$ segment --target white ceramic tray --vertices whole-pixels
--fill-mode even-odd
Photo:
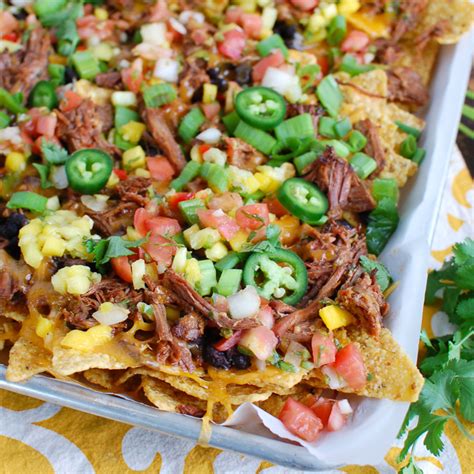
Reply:
[[[404,190],[401,205],[401,224],[381,257],[400,284],[390,299],[391,313],[385,321],[397,340],[412,358],[416,359],[426,279],[427,257],[435,226],[443,187],[454,144],[474,51],[474,32],[457,45],[442,48],[431,90],[432,100],[426,115],[427,126],[422,138],[422,144],[427,150],[427,156],[418,173]],[[324,462],[314,457],[304,448],[280,440],[249,433],[242,436],[242,430],[220,426],[213,427],[210,445],[265,459],[277,464],[305,470],[322,470],[344,464],[369,464],[379,462],[395,437],[408,407],[407,403],[398,403],[385,400],[363,399],[350,426],[346,429],[332,434],[334,449],[330,450]],[[198,440],[201,424],[200,420],[177,414],[162,412],[149,406],[43,376],[36,376],[23,383],[8,382],[5,378],[5,367],[0,365],[0,388],[8,390],[125,423],[191,439]]]

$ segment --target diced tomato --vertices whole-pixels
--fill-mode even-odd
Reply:
[[[259,311],[256,315],[256,317],[263,325],[264,326],[270,329],[273,327],[274,323],[274,319],[273,312],[272,308],[268,305],[264,305],[266,306],[261,307]]]
[[[213,196],[208,203],[208,207],[215,210],[220,209],[225,212],[228,212],[236,208],[243,206],[243,200],[241,196],[237,193],[233,192],[225,192],[218,195]]]
[[[146,160],[148,169],[153,179],[159,181],[170,181],[175,173],[174,169],[166,157],[162,156],[157,156],[155,157],[147,157]]]
[[[240,339],[242,334],[242,330],[236,330],[238,331],[234,331],[232,335],[228,338],[222,338],[221,340],[214,344],[214,348],[219,351],[225,351],[230,349],[236,345],[237,345]]]
[[[369,44],[370,40],[369,36],[365,33],[357,30],[352,30],[344,40],[341,45],[340,49],[344,52],[358,52],[364,50]]]
[[[168,217],[154,216],[145,209],[144,208],[140,208],[135,211],[134,220],[134,226],[139,233],[144,236],[149,232],[153,234],[169,237],[173,236],[180,232],[181,228],[177,220]]]
[[[120,180],[124,180],[127,179],[127,173],[126,171],[122,169],[114,168],[113,172]]]
[[[157,233],[152,233],[148,240],[144,245],[145,251],[150,255],[153,260],[166,266],[170,266],[172,262],[173,257],[176,252],[177,247],[174,241],[164,237]]]
[[[219,103],[220,102],[211,102],[213,103],[205,104],[201,104],[201,108],[205,116],[208,120],[211,120],[215,118],[219,113],[221,107]]]
[[[272,330],[264,326],[257,326],[257,327],[245,330],[240,340],[239,344],[244,347],[250,350],[258,360],[266,360],[272,355],[278,342],[278,340]]]
[[[228,24],[231,23],[240,24],[243,13],[244,13],[242,8],[233,6],[229,8],[228,8],[226,12],[224,22]]]
[[[254,39],[259,39],[261,34],[262,26],[262,18],[259,14],[251,13],[244,13],[241,17],[241,24],[247,36]]]
[[[268,68],[273,67],[278,67],[284,64],[285,60],[282,52],[279,49],[274,51],[270,54],[259,61],[254,65],[252,73],[252,77],[254,82],[260,82],[263,78]]]
[[[309,11],[314,9],[319,4],[319,0],[290,0],[291,5],[292,4],[299,9],[305,11]]]
[[[244,32],[238,29],[234,29],[224,33],[224,40],[218,44],[218,50],[220,54],[230,59],[236,60],[240,59],[241,56],[246,44],[246,36]]]
[[[347,383],[350,387],[356,390],[363,388],[365,386],[367,379],[367,372],[361,353],[358,348],[354,343],[351,343],[346,346],[337,352],[334,365],[335,370]]]
[[[10,12],[6,11],[0,11],[0,31],[4,36],[4,40],[6,35],[11,33],[18,29],[19,25],[17,20]]]
[[[52,137],[54,136],[57,123],[57,119],[56,115],[52,114],[41,116],[37,118],[36,125],[36,130],[37,134],[46,136],[47,137]]]
[[[311,442],[315,441],[323,427],[323,423],[310,408],[290,397],[286,401],[278,417],[290,432],[306,441]]]
[[[329,61],[327,56],[325,55],[320,55],[322,56],[317,56],[317,62],[321,69],[321,71],[324,76],[328,74],[329,70]]]
[[[113,269],[118,276],[123,280],[128,283],[132,283],[132,274],[131,265],[127,256],[123,256],[119,257],[111,258],[111,264]]]
[[[252,230],[256,230],[261,228],[269,223],[269,214],[268,205],[264,203],[260,203],[256,204],[252,204],[239,208],[236,213],[236,219],[238,224],[243,228]]]
[[[141,85],[143,81],[143,60],[140,58],[136,58],[133,62],[130,68],[123,69],[121,73],[123,82],[129,90],[135,93],[139,93]]]
[[[277,198],[271,198],[265,201],[268,206],[269,212],[277,216],[277,217],[281,217],[289,214],[288,210],[283,206]]]
[[[333,338],[320,332],[316,332],[313,336],[311,341],[313,358],[314,363],[316,368],[320,367],[327,364],[334,362],[336,358],[336,354],[337,350]]]
[[[4,40],[12,42],[17,42],[18,38],[19,40],[19,35],[16,33],[12,32],[12,33],[5,34],[2,38]]]
[[[60,108],[62,111],[67,112],[72,110],[76,108],[80,105],[82,101],[82,97],[78,94],[72,91],[68,90],[69,91],[66,91],[64,95],[64,99],[61,101]]]
[[[202,155],[208,151],[211,147],[211,146],[207,144],[203,144],[199,146],[199,153]]]
[[[189,200],[193,198],[194,197],[194,193],[188,192],[178,192],[174,194],[173,194],[166,198],[170,209],[174,210],[175,212],[178,208],[178,204],[181,202]]]
[[[324,426],[327,426],[331,413],[334,404],[334,400],[327,399],[322,396],[312,403],[308,405],[312,410],[318,417],[322,422]]]
[[[333,404],[330,415],[328,419],[327,426],[327,431],[337,431],[341,429],[345,425],[347,421],[347,416],[343,415],[341,411],[337,402]]]
[[[204,227],[211,227],[217,229],[224,239],[229,240],[241,229],[235,220],[221,211],[219,210],[212,210],[198,209],[197,212],[199,219],[201,223]]]

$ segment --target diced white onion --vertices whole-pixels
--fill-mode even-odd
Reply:
[[[179,65],[178,61],[172,59],[166,58],[160,58],[156,63],[153,74],[155,78],[156,77],[165,81],[175,83],[178,81],[179,69]]]
[[[115,106],[133,107],[137,105],[137,98],[134,92],[128,91],[116,91],[112,93],[111,100],[112,104]]]
[[[230,314],[233,319],[241,319],[253,316],[258,312],[260,305],[260,298],[254,286],[247,286],[246,288],[227,298],[228,301]]]
[[[116,304],[113,304],[111,309],[104,311],[98,310],[91,315],[100,323],[106,325],[113,325],[125,321],[128,317],[130,311],[123,307]]]
[[[187,10],[180,13],[179,20],[182,24],[186,24],[192,19],[197,23],[204,23],[205,19],[205,17],[203,13],[192,11]]]
[[[152,44],[157,46],[168,47],[168,42],[166,38],[167,28],[165,23],[157,22],[144,25],[140,28],[140,32],[142,37],[142,42]]]
[[[109,198],[109,196],[96,194],[97,195],[82,195],[80,199],[83,205],[92,210],[96,212],[100,212],[104,211],[107,207],[107,201]]]
[[[182,23],[175,19],[176,18],[171,17],[169,21],[170,24],[173,29],[179,33],[183,35],[184,35],[188,32],[187,31],[185,27]]]
[[[131,264],[132,276],[132,281],[134,289],[136,290],[145,288],[145,285],[143,279],[145,275],[146,270],[145,261],[142,259],[138,259]]]
[[[58,196],[52,196],[47,200],[46,209],[54,211],[60,209],[60,202]]]
[[[301,366],[302,359],[303,359],[302,355],[307,349],[301,344],[293,340],[289,345],[286,353],[284,359],[284,361],[298,368]]]
[[[336,373],[334,369],[328,366],[325,366],[320,369],[327,378],[327,381],[330,388],[336,390],[345,387],[346,385],[345,381]]]
[[[260,371],[264,371],[266,369],[266,365],[267,365],[265,360],[255,359],[255,363],[258,370]]]
[[[353,410],[348,400],[346,399],[341,399],[343,400],[338,400],[337,403],[342,414],[344,415],[348,415],[352,414]]]
[[[69,184],[64,165],[55,168],[51,176],[51,179],[53,184],[56,189],[65,189],[67,188]]]
[[[222,135],[221,131],[216,128],[209,128],[204,131],[199,134],[198,134],[196,138],[208,144],[214,144],[218,143]]]
[[[302,93],[297,74],[271,67],[266,70],[266,71],[262,81],[262,86],[268,87],[278,92],[286,97],[290,102],[294,102],[301,98]]]

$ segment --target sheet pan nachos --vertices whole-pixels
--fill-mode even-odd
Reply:
[[[422,164],[425,152],[417,142],[425,123],[414,114],[430,100],[427,89],[440,44],[454,44],[469,28],[474,11],[468,0],[351,0],[131,1],[17,0],[0,4],[0,340],[9,357],[7,379],[20,382],[39,372],[148,400],[160,409],[223,422],[241,403],[252,402],[280,418],[290,431],[311,442],[324,430],[340,430],[353,413],[344,393],[403,401],[417,400],[423,378],[382,323],[390,308],[386,298],[397,286],[377,257],[398,224],[397,202],[400,189]]]

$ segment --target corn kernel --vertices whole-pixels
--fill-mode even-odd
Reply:
[[[337,15],[338,11],[337,10],[337,6],[334,4],[330,4],[325,7],[321,9],[321,10],[323,17],[327,19],[328,20],[330,20]]]
[[[145,156],[145,152],[141,146],[137,146],[125,151],[122,156],[122,160],[124,168],[128,170],[131,170],[139,168],[145,168],[146,164]]]
[[[53,324],[52,321],[44,317],[40,316],[39,317],[36,326],[35,332],[39,337],[44,338],[49,334],[52,333],[53,328]]]
[[[346,326],[355,322],[355,320],[352,314],[340,307],[335,305],[328,305],[319,310],[319,314],[321,318],[329,330],[333,330],[342,327]]]
[[[225,257],[228,253],[228,250],[226,246],[221,242],[217,242],[210,248],[204,251],[207,258],[214,262],[216,262],[220,260]]]
[[[55,257],[53,256],[59,257],[63,256],[66,248],[65,242],[63,239],[51,236],[46,238],[42,247],[41,252],[44,256],[51,257]]]
[[[112,188],[116,186],[120,181],[119,177],[113,172],[112,172],[106,184],[107,189],[108,188]]]
[[[105,8],[97,7],[94,10],[94,14],[97,19],[101,21],[104,21],[108,19],[108,13],[106,9]]]
[[[135,121],[131,121],[121,127],[119,132],[122,137],[126,140],[134,144],[139,142],[146,128],[145,124],[140,122]]]
[[[6,156],[5,165],[8,171],[15,172],[19,172],[23,171],[26,167],[27,160],[26,156],[22,153],[16,152],[11,152]]]
[[[248,233],[242,230],[239,230],[234,236],[233,238],[229,240],[229,243],[233,251],[239,251],[242,247],[247,241],[248,235]]]
[[[205,104],[209,104],[215,102],[217,95],[217,87],[215,84],[205,83],[203,87],[203,101]]]
[[[259,190],[259,181],[252,175],[251,175],[244,180],[243,184],[247,191],[251,194]]]
[[[92,351],[97,347],[102,345],[112,340],[113,338],[112,327],[100,324],[89,329],[87,331],[75,330],[70,331],[61,341],[61,346],[70,348],[86,352]]]
[[[361,6],[359,0],[341,0],[338,6],[338,12],[343,15],[348,15],[356,12],[360,7]]]
[[[198,231],[191,236],[189,240],[189,243],[192,249],[197,250],[203,248],[210,248],[216,243],[220,241],[221,239],[220,233],[215,229],[209,228],[205,228]]]

